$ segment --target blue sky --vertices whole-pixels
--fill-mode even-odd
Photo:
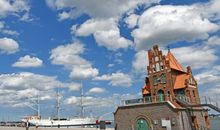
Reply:
[[[41,112],[43,117],[48,117],[54,114],[55,96],[58,86],[62,97],[62,116],[75,116],[79,111],[78,107],[80,92],[80,82],[83,82],[85,97],[86,114],[92,113],[99,116],[105,113],[112,112],[122,99],[140,97],[140,91],[144,84],[144,78],[146,75],[146,66],[148,65],[147,50],[151,48],[153,44],[158,44],[165,54],[169,45],[171,50],[184,68],[188,65],[192,66],[193,72],[198,82],[201,96],[207,95],[217,100],[220,99],[220,86],[219,82],[220,78],[219,71],[220,71],[219,60],[220,53],[218,51],[220,44],[220,2],[217,0],[185,0],[181,1],[169,0],[139,0],[141,1],[119,0],[93,0],[89,1],[85,0],[27,0],[1,0],[0,4],[0,94],[0,120],[17,120],[23,116],[35,113],[25,104],[30,104],[29,99],[35,99],[38,94],[41,99]]]

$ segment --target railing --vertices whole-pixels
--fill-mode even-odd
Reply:
[[[214,110],[220,113],[220,109],[217,102],[215,102],[210,98],[206,96],[204,96],[199,99],[195,99],[190,101],[188,97],[185,97],[184,95],[182,96],[178,96],[176,97],[179,102],[186,106],[193,107],[201,107],[206,106],[213,109]]]
[[[216,102],[211,98],[206,96],[202,96],[204,97],[201,97],[201,104],[208,104],[213,105],[219,108],[218,102]]]
[[[132,99],[126,100],[122,100],[122,105],[127,105],[140,104],[144,103],[147,104],[151,103],[164,102],[168,100],[168,98],[172,99],[171,98],[164,95],[160,95],[158,96],[147,96],[143,98]]]

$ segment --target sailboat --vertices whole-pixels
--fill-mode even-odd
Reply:
[[[57,116],[56,118],[46,119],[41,119],[39,105],[39,97],[38,95],[38,99],[37,104],[38,102],[37,116],[27,116],[23,119],[21,120],[24,122],[28,122],[30,125],[38,127],[72,127],[70,126],[79,127],[93,127],[98,124],[96,123],[98,122],[97,118],[93,117],[85,117],[84,114],[83,97],[84,97],[82,83],[81,84],[81,99],[80,106],[81,110],[80,117],[70,118],[60,118],[60,100],[59,95],[60,97],[59,90],[57,92],[57,103],[56,108],[57,112]],[[36,110],[35,108],[34,110]]]

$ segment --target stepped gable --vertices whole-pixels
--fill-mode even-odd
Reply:
[[[199,94],[197,86],[197,83],[193,76],[192,72],[191,67],[187,67],[186,71],[185,72],[183,68],[170,50],[169,49],[167,55],[163,55],[163,53],[156,44],[155,46],[154,44],[153,48],[148,51],[148,53],[149,65],[147,66],[148,76],[145,80],[145,84],[143,88],[142,87],[142,92],[143,98],[149,99],[149,96],[154,101],[158,102],[158,100],[165,101],[175,101],[175,97],[176,98],[180,96],[183,97],[183,96],[195,103],[199,103],[200,102],[199,98]]]

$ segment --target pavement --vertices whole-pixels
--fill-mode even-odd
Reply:
[[[101,130],[98,128],[40,128],[30,127],[28,130]],[[27,130],[25,127],[0,127],[0,130]],[[115,130],[112,128],[107,128],[104,130]]]

